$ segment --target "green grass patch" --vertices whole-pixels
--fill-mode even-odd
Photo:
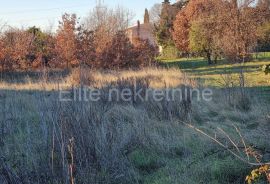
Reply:
[[[217,64],[213,65],[208,65],[207,61],[203,58],[185,58],[173,60],[162,60],[161,64],[166,67],[175,67],[179,68],[190,75],[192,78],[196,79],[205,85],[209,86],[218,87],[224,87],[225,83],[231,80],[230,83],[235,85],[239,85],[239,75],[242,70],[245,75],[245,81],[248,86],[256,87],[263,86],[270,86],[270,76],[265,74],[262,70],[262,67],[265,65],[270,64],[270,53],[266,53],[265,56],[261,54],[256,57],[258,58],[253,60],[253,61],[242,64],[239,63],[235,64],[229,63],[224,60],[220,60]]]
[[[146,174],[152,173],[157,171],[159,169],[165,165],[161,160],[161,157],[156,153],[148,151],[142,150],[136,150],[130,154],[129,157],[129,158],[137,169],[142,172]]]

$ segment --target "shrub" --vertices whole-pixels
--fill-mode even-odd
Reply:
[[[101,62],[101,66],[102,68],[113,69],[127,68],[133,63],[135,59],[133,51],[133,46],[127,37],[124,32],[121,31],[116,34],[112,40],[107,46],[105,49],[97,58]]]
[[[164,47],[162,51],[161,57],[163,58],[170,59],[175,59],[179,58],[179,54],[180,54],[179,50],[174,46],[173,45],[169,45],[169,46]]]
[[[155,57],[156,57],[158,53],[158,49],[154,46],[147,40],[137,40],[134,45],[135,46],[134,50],[135,58],[135,62],[133,63],[133,67],[142,67],[151,66],[155,64]]]
[[[100,67],[107,69],[114,69],[133,68],[137,68],[145,66],[150,66],[154,63],[156,54],[157,54],[157,49],[153,46],[150,44],[148,40],[137,40],[133,46],[130,41],[126,35],[123,31],[119,31],[114,37],[111,42],[110,42],[102,53],[97,56],[97,60],[101,61],[100,62]]]

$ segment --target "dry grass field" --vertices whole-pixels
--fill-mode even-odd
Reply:
[[[235,131],[234,126],[238,127],[247,144],[257,148],[263,156],[262,161],[270,161],[270,133],[269,103],[260,99],[258,94],[242,88],[232,87],[221,89],[213,88],[213,100],[209,102],[190,99],[171,101],[162,100],[157,102],[151,98],[147,101],[108,101],[104,98],[97,102],[81,101],[59,101],[59,90],[70,90],[70,96],[74,95],[72,87],[78,89],[81,84],[100,89],[102,95],[106,95],[108,88],[113,87],[120,89],[138,86],[143,89],[179,89],[185,86],[192,88],[204,88],[195,79],[191,79],[178,69],[147,68],[139,71],[101,71],[79,70],[55,74],[22,74],[18,75],[4,74],[0,86],[0,148],[0,162],[6,163],[1,165],[3,171],[0,177],[0,183],[49,183],[53,184],[67,183],[70,177],[69,168],[72,157],[74,159],[75,171],[74,177],[77,183],[132,183],[155,184],[193,184],[204,183],[211,184],[244,183],[245,177],[254,168],[240,161],[223,148],[206,137],[184,125],[182,122],[190,123],[218,139],[233,150],[233,146],[220,129],[224,130],[236,142],[239,147],[243,146],[239,134]],[[71,154],[68,148],[70,140],[74,140],[73,145],[74,150]]]

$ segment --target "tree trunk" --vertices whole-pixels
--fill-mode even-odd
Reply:
[[[206,51],[206,55],[208,63],[208,65],[212,65],[213,63],[211,57],[211,53],[208,51]]]

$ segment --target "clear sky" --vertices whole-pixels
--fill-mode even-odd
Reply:
[[[57,23],[62,14],[66,12],[69,13],[75,13],[81,18],[85,17],[88,13],[96,4],[96,0],[0,0],[0,21],[5,22],[9,25],[19,27],[27,27],[35,25],[43,29],[47,29],[51,26],[55,28],[57,27]],[[113,7],[120,5],[121,6],[129,9],[137,16],[134,18],[134,22],[139,19],[141,20],[143,17],[145,7],[150,9],[155,3],[160,3],[164,0],[103,0],[104,4]],[[171,1],[174,2],[174,0]]]

